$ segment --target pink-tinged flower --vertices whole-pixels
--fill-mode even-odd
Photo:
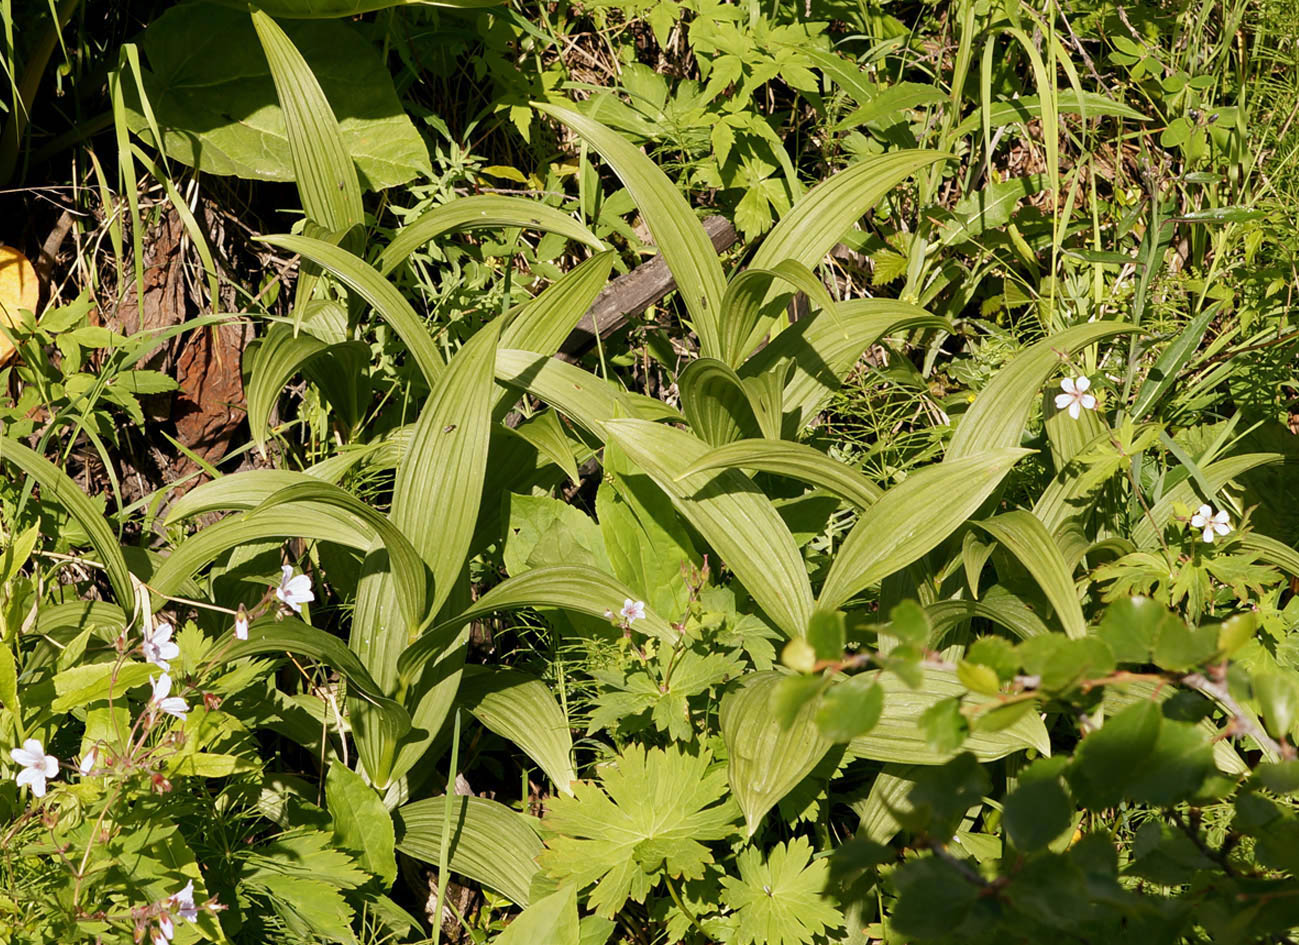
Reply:
[[[1064,378],[1060,385],[1062,392],[1055,397],[1055,405],[1058,410],[1063,410],[1067,408],[1070,417],[1075,420],[1079,418],[1081,409],[1094,410],[1097,402],[1095,396],[1088,393],[1090,386],[1090,381],[1085,375],[1074,378]]]
[[[164,913],[158,917],[158,928],[153,934],[152,939],[153,945],[167,945],[172,941],[174,934],[174,924],[170,914]]]
[[[189,708],[182,697],[176,696],[169,696],[172,681],[168,673],[163,673],[156,681],[151,677],[152,696],[151,703],[163,712],[181,720],[185,720]]]
[[[83,777],[89,776],[94,769],[97,762],[97,749],[93,747],[84,754],[83,758],[78,767],[79,771]]]
[[[248,640],[249,623],[247,615],[243,606],[241,604],[234,625],[234,634],[238,640]]]
[[[173,626],[169,623],[164,622],[157,625],[151,632],[146,629],[142,646],[145,661],[157,666],[164,672],[168,672],[170,668],[169,660],[174,659],[179,655],[179,648],[177,644],[172,642]]]
[[[296,612],[301,613],[301,604],[310,602],[314,600],[310,579],[305,575],[293,576],[293,568],[285,564],[282,568],[282,580],[274,592],[277,598]]]
[[[36,739],[27,739],[21,748],[13,748],[10,753],[12,759],[23,768],[16,777],[17,786],[30,785],[34,795],[39,798],[46,794],[46,780],[57,777],[59,766],[58,759],[45,753],[42,743]]]
[[[1213,543],[1215,534],[1225,536],[1232,530],[1227,511],[1223,510],[1215,512],[1209,504],[1203,504],[1191,518],[1191,526],[1197,529],[1203,529],[1202,541],[1206,543]]]
[[[626,622],[629,625],[637,620],[645,618],[645,605],[643,601],[634,601],[630,599],[625,599],[619,614]]]
[[[193,880],[189,880],[185,887],[169,898],[169,905],[176,910],[179,917],[187,922],[195,922],[199,911],[194,900]]]

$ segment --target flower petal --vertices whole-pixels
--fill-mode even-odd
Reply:
[[[1070,404],[1068,410],[1069,416],[1075,420],[1079,418],[1081,409],[1078,400],[1074,399]]]
[[[1056,394],[1054,399],[1054,403],[1057,410],[1062,410],[1069,406],[1074,400],[1073,395],[1066,393]]]
[[[1081,406],[1085,409],[1090,410],[1095,409],[1097,401],[1094,395],[1088,394],[1084,394],[1080,399]]]
[[[53,778],[57,776],[59,769],[59,763],[57,757],[50,755],[46,755],[43,760],[44,773],[47,778]]]
[[[1084,375],[1075,378],[1073,382],[1076,391],[1080,393],[1085,392],[1090,388],[1090,379]]]
[[[1066,394],[1073,395],[1077,392],[1072,378],[1066,377],[1060,383],[1061,388]]]

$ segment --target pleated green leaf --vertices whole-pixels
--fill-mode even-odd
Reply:
[[[267,13],[254,9],[250,15],[266,56],[285,121],[296,184],[307,218],[331,232],[343,232],[365,221],[360,188],[355,167],[342,139],[334,113],[309,66],[283,31]]]
[[[535,607],[555,607],[603,618],[607,612],[617,613],[626,599],[635,597],[634,593],[620,581],[596,569],[582,566],[554,566],[534,569],[501,582],[456,616],[445,621],[402,653],[397,668],[403,678],[413,678],[429,658],[436,654],[437,636],[480,617],[496,612]],[[633,623],[633,629],[671,643],[680,636],[668,622],[647,607],[644,620]]]
[[[759,425],[742,380],[730,366],[716,359],[701,356],[689,364],[678,376],[678,386],[683,411],[693,431],[710,446],[719,446],[744,437],[759,436]]]
[[[131,578],[118,538],[93,503],[72,479],[38,453],[11,437],[0,439],[0,462],[7,462],[17,467],[40,486],[42,500],[60,505],[85,531],[104,568],[117,603],[128,613],[135,614],[135,598]]]
[[[528,818],[495,801],[479,797],[457,796],[450,799],[451,838],[447,861],[449,869],[499,893],[514,903],[526,907],[530,902],[529,888],[538,868],[533,860],[542,850],[542,843]],[[408,803],[394,811],[398,849],[407,855],[436,866],[440,860],[444,822],[448,800],[444,795]]]
[[[953,156],[942,152],[922,150],[902,150],[865,158],[828,178],[813,188],[785,215],[765,238],[749,264],[756,268],[770,268],[785,260],[794,260],[809,268],[817,265],[855,222],[868,212],[883,195],[916,171],[939,161],[950,160]]]
[[[619,134],[592,119],[571,110],[548,104],[534,103],[534,107],[565,124],[580,136],[605,159],[631,195],[676,283],[677,289],[692,318],[703,356],[722,358],[718,328],[722,301],[725,293],[725,280],[719,260],[710,240],[691,208],[678,189],[646,155]]]
[[[514,918],[500,935],[493,940],[493,945],[582,945],[577,905],[577,886],[569,883],[557,891],[535,902]]]
[[[837,305],[827,289],[806,264],[792,259],[784,259],[765,269],[751,266],[734,278],[728,286],[723,302],[720,330],[722,350],[727,364],[737,368],[761,338],[759,327],[765,303],[775,294],[774,283],[781,281],[807,296],[817,309],[837,318]]]
[[[446,232],[478,228],[518,227],[558,234],[602,252],[607,248],[587,227],[561,211],[536,201],[500,195],[478,195],[455,199],[426,212],[400,230],[379,256],[378,269],[386,277],[416,250]]]
[[[410,727],[410,717],[404,708],[386,696],[353,652],[338,638],[291,617],[282,619],[264,618],[253,622],[249,628],[249,639],[237,641],[226,650],[223,658],[227,661],[269,653],[291,654],[316,660],[329,666],[346,679],[350,694],[358,697],[384,716],[392,731],[399,735]]]
[[[267,243],[300,255],[330,272],[364,299],[397,333],[418,365],[427,383],[432,386],[444,369],[442,357],[424,322],[396,288],[359,257],[326,241],[304,236],[277,235],[258,238]]]
[[[909,565],[938,545],[966,521],[991,494],[1014,463],[1032,451],[1005,448],[954,461],[946,461],[917,470],[883,496],[861,516],[838,551],[822,588],[817,606],[829,610],[838,609],[856,593]]]
[[[883,716],[869,734],[853,739],[849,745],[849,753],[855,757],[900,764],[934,765],[943,763],[962,750],[971,752],[982,762],[992,761],[1023,749],[1032,748],[1044,756],[1051,753],[1050,740],[1044,724],[1036,712],[1029,712],[1012,724],[998,731],[973,731],[958,749],[945,753],[935,752],[927,743],[919,718],[927,709],[943,699],[965,696],[967,702],[978,703],[985,700],[969,693],[952,672],[926,667],[921,685],[914,690],[892,673],[873,671],[868,673],[885,691]]]
[[[814,419],[865,351],[880,338],[893,332],[921,328],[950,329],[951,325],[917,306],[893,300],[868,299],[841,303],[836,315],[826,312],[801,320],[780,332],[767,346],[747,360],[737,372],[744,378],[757,377],[777,368],[781,361],[793,363],[784,393],[785,437],[791,439]]]
[[[991,534],[1006,549],[1014,555],[1033,577],[1055,611],[1057,618],[1070,638],[1078,639],[1086,635],[1086,621],[1079,603],[1070,569],[1055,541],[1040,520],[1027,510],[1014,510],[974,524]]]
[[[976,617],[985,619],[1004,627],[1022,639],[1050,632],[1039,616],[1021,600],[998,585],[986,589],[980,600],[942,600],[924,606],[933,628],[933,636],[929,642],[931,648],[940,650],[944,634],[952,627]]]
[[[501,0],[436,0],[436,4],[430,0],[263,0],[257,5],[272,16],[288,19],[328,19],[353,17],[369,12],[407,6],[421,7],[432,5],[447,7],[472,9],[500,5]],[[247,9],[248,0],[214,0],[224,5]]]
[[[470,666],[464,670],[456,701],[490,730],[514,743],[539,765],[563,793],[572,794],[571,782],[577,779],[571,761],[572,745],[569,722],[549,687],[539,679],[506,668]]]
[[[791,637],[804,635],[813,607],[812,592],[803,559],[789,530],[770,500],[745,475],[733,469],[682,476],[683,472],[708,452],[705,442],[681,430],[641,420],[617,419],[604,423],[609,438],[670,497],[678,512],[703,536],[777,626]]]
[[[501,334],[500,347],[530,351],[549,356],[557,351],[607,284],[614,260],[612,252],[602,252],[579,264],[535,297],[506,315],[508,322]]]
[[[786,440],[750,439],[727,444],[704,454],[680,475],[686,476],[724,468],[749,469],[788,477],[819,486],[862,509],[869,508],[885,491],[857,470],[833,459],[811,446]]]
[[[814,719],[817,702],[809,699],[788,729],[782,727],[773,710],[774,694],[784,675],[776,672],[748,674],[741,688],[726,695],[720,708],[720,727],[729,754],[728,775],[732,791],[745,816],[747,835],[751,837],[761,824],[762,818],[819,763],[833,745],[821,735]]]
[[[1038,394],[1051,376],[1064,364],[1064,357],[1100,340],[1139,329],[1127,324],[1101,321],[1078,325],[1057,333],[1025,350],[1000,371],[975,400],[958,425],[946,453],[946,460],[961,459],[994,449],[1018,446]]]
[[[499,381],[533,395],[581,425],[600,439],[604,438],[603,423],[619,414],[630,415],[635,412],[623,393],[609,383],[582,369],[555,358],[529,351],[502,348],[497,350],[495,373]]]

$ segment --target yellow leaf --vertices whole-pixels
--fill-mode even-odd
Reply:
[[[0,321],[6,329],[19,324],[18,312],[23,309],[35,312],[39,294],[39,282],[34,268],[22,253],[11,247],[0,245]],[[0,367],[12,357],[15,350],[14,345],[4,333],[0,331]]]

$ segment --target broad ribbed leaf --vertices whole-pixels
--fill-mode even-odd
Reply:
[[[1257,553],[1261,559],[1281,569],[1291,576],[1299,576],[1299,553],[1294,548],[1266,535],[1254,531],[1240,536],[1241,545],[1244,549]]]
[[[356,772],[335,761],[327,773],[325,787],[327,805],[333,821],[335,842],[341,847],[358,855],[359,864],[378,877],[386,888],[396,879],[395,836],[392,818],[376,792]]]
[[[951,627],[976,617],[980,617],[1006,628],[1019,637],[1025,639],[1050,632],[1039,616],[1021,600],[998,585],[986,589],[980,600],[942,600],[924,606],[933,628],[933,635],[928,645],[934,649],[941,649],[944,635]]]
[[[277,235],[260,237],[262,241],[300,255],[327,270],[359,295],[393,328],[417,363],[427,383],[432,387],[444,369],[442,357],[424,322],[396,288],[359,257],[326,241],[304,236]]]
[[[588,228],[561,211],[536,201],[500,195],[479,195],[454,199],[446,204],[433,208],[402,228],[380,254],[377,267],[384,276],[388,275],[417,249],[444,233],[456,230],[481,228],[519,227],[559,234],[603,252],[606,247]]]
[[[720,333],[725,362],[732,367],[738,367],[761,337],[758,328],[765,303],[778,292],[772,287],[779,280],[801,292],[820,310],[838,318],[837,305],[825,286],[804,263],[786,258],[766,269],[751,266],[732,280],[728,286],[723,303]]]
[[[827,610],[837,609],[858,592],[909,565],[943,541],[967,520],[993,491],[1016,461],[1031,451],[1019,449],[1000,449],[955,461],[947,461],[916,470],[863,513],[840,548],[822,588],[818,605]]]
[[[490,437],[490,410],[493,391],[492,373],[497,326],[493,321],[479,330],[457,353],[424,404],[398,469],[390,517],[394,525],[408,537],[434,577],[434,593],[429,610],[435,615],[446,600],[463,567],[479,509]],[[364,575],[359,586],[351,645],[384,686],[396,683],[396,663],[398,656],[415,638],[394,621],[395,587],[384,574]]]
[[[246,510],[252,509],[281,489],[298,483],[326,481],[305,472],[283,469],[255,469],[228,475],[199,485],[178,499],[167,511],[166,524],[169,528],[188,518],[207,513]]]
[[[1132,540],[1139,547],[1148,547],[1157,544],[1159,537],[1158,530],[1162,530],[1172,517],[1175,505],[1179,503],[1193,508],[1206,499],[1212,501],[1212,496],[1200,497],[1196,491],[1193,480],[1188,478],[1167,490],[1151,508],[1149,516],[1142,516],[1133,527]],[[1284,455],[1277,453],[1252,453],[1228,457],[1200,467],[1205,480],[1215,493],[1233,479],[1258,466],[1286,461]]]
[[[572,745],[569,722],[549,687],[539,679],[509,669],[473,666],[464,670],[456,701],[489,729],[518,746],[541,767],[562,793],[572,794],[571,782],[577,779],[571,761]]]
[[[786,440],[750,439],[727,444],[705,454],[680,475],[686,476],[723,468],[751,469],[792,478],[819,486],[862,509],[869,508],[885,491],[857,470],[833,459],[811,446]]]
[[[767,346],[748,359],[737,372],[744,378],[756,377],[776,369],[782,360],[793,364],[784,395],[785,437],[792,438],[812,421],[865,351],[881,337],[893,332],[924,327],[950,329],[951,325],[917,306],[893,300],[868,299],[841,303],[836,317],[826,311],[802,320],[780,332]]]
[[[803,636],[813,609],[812,593],[803,559],[789,530],[770,500],[745,476],[736,470],[681,475],[709,451],[705,443],[687,432],[642,420],[614,419],[604,425],[611,440],[671,498],[675,507],[715,550],[765,612],[789,637]]]
[[[1145,416],[1148,411],[1171,386],[1182,369],[1198,349],[1210,324],[1220,313],[1219,305],[1211,305],[1180,330],[1149,371],[1133,403],[1131,416],[1139,419]]]
[[[555,358],[528,351],[501,348],[497,350],[495,374],[499,381],[527,392],[555,408],[600,438],[604,438],[603,423],[617,415],[620,407],[625,415],[634,412],[620,391],[609,383],[582,369]]]
[[[398,663],[398,671],[403,678],[412,679],[428,659],[437,653],[434,637],[490,613],[534,607],[555,607],[599,617],[618,612],[626,599],[635,597],[634,592],[616,579],[594,568],[579,566],[554,566],[534,569],[501,582],[459,614],[441,624],[402,653]],[[665,620],[647,607],[644,619],[633,623],[633,629],[672,643],[680,636]]]
[[[285,121],[297,189],[308,219],[335,233],[346,231],[364,221],[359,181],[352,159],[344,145],[333,111],[311,69],[293,44],[274,20],[263,11],[253,9],[252,19],[267,59]]]
[[[230,549],[261,540],[307,539],[331,542],[367,552],[380,538],[371,525],[350,513],[323,503],[299,502],[293,508],[279,507],[260,512],[251,511],[228,517],[184,540],[163,562],[149,583],[151,590],[160,595],[175,596],[186,580]],[[158,599],[157,607],[166,602]]]
[[[907,177],[925,166],[954,157],[941,152],[920,150],[902,150],[865,158],[828,178],[809,191],[779,222],[766,237],[754,255],[750,265],[757,268],[770,268],[785,260],[794,260],[809,268],[817,265],[854,223],[869,211],[882,196]]]
[[[503,348],[520,349],[553,356],[607,284],[614,261],[613,252],[601,252],[576,266],[534,298],[507,314],[508,323],[502,331],[499,346]]]
[[[1018,446],[1039,392],[1053,373],[1065,363],[1064,359],[1082,348],[1108,337],[1137,330],[1134,326],[1113,322],[1092,322],[1068,328],[1026,349],[999,372],[983,391],[979,392],[973,404],[960,421],[946,452],[946,460],[961,459],[997,448]]]
[[[1044,526],[1030,511],[1016,510],[974,523],[990,534],[1020,561],[1033,577],[1054,610],[1068,637],[1076,639],[1086,635],[1086,621],[1079,603],[1071,572],[1059,548]]]
[[[564,430],[558,413],[552,409],[535,415],[512,430],[502,424],[497,431],[508,431],[508,435],[517,436],[533,446],[539,453],[560,467],[575,486],[579,482],[580,476],[573,450],[573,442]],[[488,491],[488,495],[500,494]]]
[[[967,703],[987,701],[968,692],[951,672],[926,667],[921,685],[914,690],[892,673],[873,671],[868,673],[885,691],[883,716],[867,735],[852,739],[848,752],[855,757],[901,764],[935,765],[943,763],[962,750],[971,752],[982,762],[991,761],[1026,748],[1033,748],[1043,755],[1051,754],[1050,740],[1044,724],[1037,712],[1029,712],[1008,727],[997,731],[972,732],[958,749],[945,753],[935,752],[927,743],[919,718],[926,710],[943,699],[964,696]]]
[[[678,291],[692,318],[703,356],[722,358],[718,328],[722,301],[725,293],[725,280],[719,260],[708,236],[679,190],[647,156],[620,135],[588,117],[554,105],[534,103],[534,107],[567,125],[600,153],[620,179],[637,205],[658,249],[674,278]]]
[[[222,658],[227,661],[268,653],[287,653],[316,660],[330,666],[348,681],[349,695],[358,697],[374,709],[382,718],[395,739],[410,728],[410,718],[405,709],[387,697],[356,656],[340,639],[294,618],[263,618],[250,624],[248,640],[236,642],[223,652]]]
[[[309,333],[295,333],[291,326],[274,324],[245,360],[249,380],[245,387],[247,402],[247,419],[255,442],[262,448],[268,435],[267,424],[271,411],[289,379],[307,363],[328,349],[329,345]]]
[[[759,426],[742,380],[725,362],[702,356],[689,364],[679,375],[678,384],[683,412],[697,436],[712,446],[720,446],[743,437],[759,436]]]
[[[374,530],[387,552],[388,562],[398,601],[405,615],[406,635],[413,638],[432,614],[427,601],[428,574],[419,553],[412,543],[389,519],[337,486],[319,481],[306,481],[287,486],[271,496],[249,516],[255,518],[275,508],[290,505],[328,506],[350,515]]]
[[[529,889],[537,868],[534,859],[543,848],[530,819],[497,802],[485,798],[456,796],[451,799],[451,831],[447,862],[450,869],[501,894],[514,903],[526,907],[530,901]],[[435,866],[439,863],[447,801],[445,795],[408,803],[393,812],[397,836],[397,849],[410,856]]]
[[[84,530],[103,565],[117,603],[128,613],[135,614],[135,599],[130,574],[117,536],[87,496],[71,478],[35,451],[14,439],[0,437],[0,462],[6,461],[17,467],[40,486],[42,501],[61,506]]]
[[[728,694],[723,700],[720,711],[720,727],[729,754],[728,773],[731,788],[745,816],[748,837],[753,835],[767,812],[812,770],[832,747],[832,743],[822,737],[814,719],[817,702],[809,699],[789,728],[783,728],[773,712],[774,693],[784,676],[776,672],[748,674],[741,688]]]

